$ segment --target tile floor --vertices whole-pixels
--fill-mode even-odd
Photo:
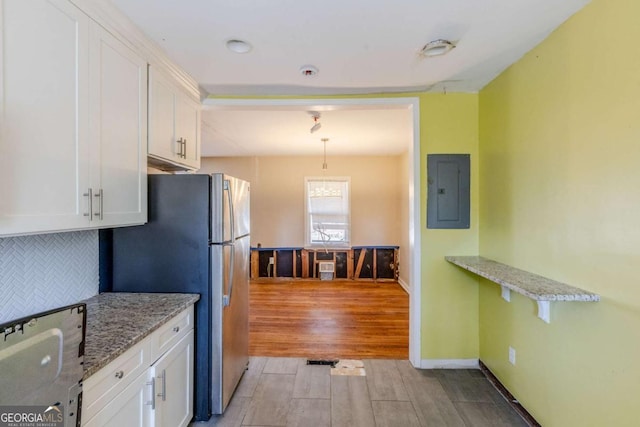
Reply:
[[[306,359],[251,357],[249,367],[224,415],[215,417],[207,422],[192,423],[191,427],[270,426],[336,427],[347,426],[357,427],[452,426],[523,426],[527,425],[478,370],[416,370],[406,360],[365,360],[366,376],[331,376],[329,366],[306,365]]]

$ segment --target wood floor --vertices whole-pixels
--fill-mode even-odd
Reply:
[[[408,359],[408,331],[409,295],[396,283],[386,282],[342,281],[338,280],[328,281],[291,281],[269,282],[256,280],[250,283],[250,316],[249,351],[251,356],[298,357],[320,359],[359,359],[366,358],[389,359]]]

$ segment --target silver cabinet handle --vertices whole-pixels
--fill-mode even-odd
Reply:
[[[184,138],[180,137],[177,141],[178,147],[179,145],[179,150],[177,154],[180,158],[186,158],[186,141]]]
[[[91,216],[93,208],[92,206],[93,200],[93,195],[92,190],[93,189],[89,188],[86,193],[83,194],[84,197],[88,197],[88,213],[84,213],[84,217],[89,217],[89,220],[91,220]]]
[[[104,195],[102,187],[99,191],[100,201],[100,217],[99,215],[100,220],[103,220],[104,208]]]
[[[157,378],[162,380],[161,393],[158,393],[157,396],[162,398],[162,401],[166,401],[166,370],[163,369],[162,374],[159,376]]]
[[[97,217],[101,220],[103,220],[103,216],[104,196],[103,189],[99,189],[97,194],[93,195],[100,200],[100,205],[99,212],[93,214]]]
[[[147,405],[151,405],[153,411],[154,410],[155,410],[156,403],[155,398],[155,378],[152,378],[150,382],[146,382],[146,385],[150,385],[151,387],[151,401],[144,403]]]
[[[115,373],[115,378],[120,379],[122,379],[124,376],[124,371],[120,370]]]
[[[180,328],[179,326],[175,326],[173,329],[173,330],[175,333],[179,332]]]

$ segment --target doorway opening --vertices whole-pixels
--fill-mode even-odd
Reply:
[[[301,160],[286,158],[287,149],[300,145],[310,152],[307,156],[321,159],[318,167],[322,166],[322,146],[311,138],[321,140],[320,132],[334,131],[331,118],[341,113],[352,123],[361,114],[369,121],[362,130],[375,129],[368,139],[373,145],[377,135],[384,131],[373,125],[382,120],[376,118],[386,111],[397,118],[389,124],[394,125],[401,124],[408,135],[397,144],[406,143],[404,165],[397,167],[397,174],[401,176],[399,184],[406,193],[406,198],[398,201],[408,219],[401,225],[400,264],[399,282],[409,294],[409,359],[415,367],[420,365],[420,221],[421,216],[420,195],[420,155],[419,98],[366,98],[332,99],[210,99],[204,100],[203,125],[203,141],[210,137],[227,141],[227,145],[216,153],[207,151],[206,145],[203,145],[203,171],[208,172],[206,157],[214,155],[218,158],[243,157],[243,162],[235,166],[235,173],[245,173],[250,176],[240,176],[251,181],[252,174],[261,178],[257,182],[263,183],[266,176],[274,176],[279,171],[304,167]],[[368,154],[356,153],[340,154],[344,147],[338,145],[339,137],[333,137],[326,147],[328,158],[327,176],[333,173],[330,168],[339,169],[340,160],[356,165],[365,161]],[[298,114],[290,122],[303,122],[305,135],[294,142],[289,138],[291,134],[279,134],[269,127],[275,116],[286,112]],[[243,130],[251,126],[262,139],[268,139],[265,134],[283,142],[267,148],[269,152],[253,153],[243,144]],[[285,214],[284,218],[273,217],[269,218],[287,243],[287,233],[301,234]],[[303,185],[294,180],[284,179],[276,183],[281,195],[301,191]],[[309,111],[322,112],[322,129],[316,133],[310,132]],[[272,203],[277,205],[281,212],[289,212],[286,204],[278,194],[272,194]],[[252,247],[269,245],[271,239],[258,237],[252,241]],[[362,229],[375,230],[371,225],[364,223]],[[225,126],[216,126],[217,119],[225,121]],[[303,198],[292,197],[295,203],[302,203]],[[238,113],[239,121],[235,122],[231,113]],[[373,198],[376,193],[374,188],[371,192]],[[327,164],[327,153],[323,161]],[[285,245],[274,245],[280,248]]]

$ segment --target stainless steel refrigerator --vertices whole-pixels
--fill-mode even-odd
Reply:
[[[196,332],[194,410],[196,420],[207,420],[211,414],[221,414],[228,404],[237,385],[248,365],[248,295],[250,244],[250,212],[249,183],[223,174],[207,175],[149,175],[149,219],[147,225],[100,231],[100,290],[116,292],[178,292],[199,293],[202,297],[195,307],[196,316],[195,327]]]

